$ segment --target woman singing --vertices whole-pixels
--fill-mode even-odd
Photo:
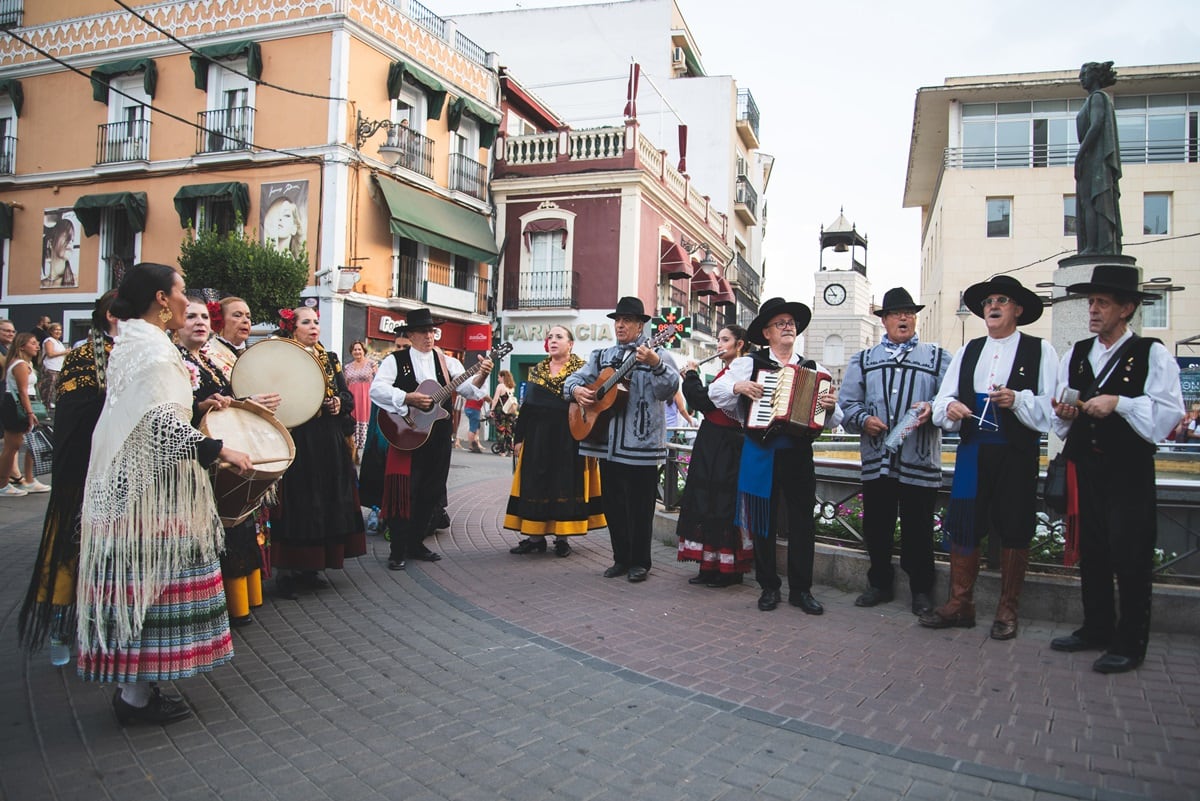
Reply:
[[[206,466],[220,458],[242,473],[251,470],[250,456],[206,437],[190,425],[193,401],[188,373],[166,330],[182,327],[188,302],[182,277],[167,265],[144,263],[132,266],[121,283],[110,311],[122,321],[108,365],[106,402],[94,434],[83,503],[77,602],[80,676],[86,680],[121,683],[112,703],[120,723],[139,720],[163,725],[191,715],[184,700],[160,693],[150,682],[178,679],[205,672],[232,659],[232,644],[217,554],[224,542]]]
[[[709,398],[694,361],[685,370],[682,389],[689,405],[705,414],[695,440],[677,524],[678,560],[700,562],[699,573],[688,582],[719,588],[741,583],[743,575],[753,568],[753,544],[748,533],[740,533],[734,522],[737,485],[743,438],[741,425],[717,409]],[[733,360],[747,352],[746,330],[731,324],[721,329],[718,336],[718,352],[723,366],[717,377],[723,374]]]
[[[262,559],[257,537],[256,519],[253,515],[248,519],[225,530],[224,548],[219,559],[231,625],[243,626],[254,622],[249,609],[262,605],[262,584],[261,577]],[[197,426],[208,411],[226,406],[233,393],[228,380],[217,364],[203,353],[203,346],[208,342],[211,331],[208,305],[194,298],[188,303],[184,325],[178,332],[179,348],[190,377],[193,396],[192,423]]]
[[[599,466],[595,458],[581,456],[568,424],[568,403],[562,399],[563,384],[567,377],[585,365],[585,361],[572,353],[573,335],[564,326],[552,326],[544,342],[549,356],[530,370],[525,398],[514,431],[518,461],[503,526],[528,536],[509,551],[515,554],[547,551],[546,535],[555,535],[555,555],[565,557],[572,551],[567,537],[587,534],[589,530],[606,527],[607,523],[602,510]]]
[[[295,599],[297,589],[321,589],[329,586],[317,571],[342,568],[346,557],[358,557],[366,552],[365,528],[359,504],[351,455],[343,431],[343,418],[352,414],[354,400],[347,388],[336,353],[328,352],[320,343],[320,325],[316,309],[300,307],[282,314],[281,330],[307,349],[318,359],[325,374],[325,400],[314,418],[290,430],[295,444],[296,458],[279,483],[279,506],[272,510],[271,563],[280,570],[276,586],[281,597]]]

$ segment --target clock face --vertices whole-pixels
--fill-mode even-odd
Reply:
[[[842,304],[846,298],[846,289],[840,284],[836,283],[832,283],[825,288],[823,297],[826,303],[831,306],[836,306]]]

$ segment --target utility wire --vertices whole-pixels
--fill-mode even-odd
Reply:
[[[108,86],[108,90],[144,106],[168,118],[182,123],[199,131],[220,136],[227,140],[263,151],[279,154],[293,159],[309,161],[316,160],[311,156],[305,156],[292,152],[255,144],[231,135],[226,131],[211,129],[180,116],[143,101],[113,86],[107,80],[103,82]],[[5,33],[51,61],[91,81],[91,75],[45,51],[10,30],[5,30]]]
[[[1075,251],[1067,249],[1023,265],[1007,270],[995,273],[995,275],[1010,274],[1026,269],[1056,258],[1074,253]],[[1163,242],[1200,236],[1200,232],[1195,232],[1191,233],[1170,236],[1166,236],[1140,242],[1124,243],[1122,247],[1127,248],[1155,244]]]
[[[208,57],[138,12],[121,0],[112,0],[119,6],[148,26],[152,28],[192,53],[211,61]],[[259,85],[269,87],[284,92],[299,96],[325,100],[340,101],[348,102],[346,98],[334,97],[301,91],[253,78],[247,74],[227,67],[223,67],[228,71],[254,82]]]

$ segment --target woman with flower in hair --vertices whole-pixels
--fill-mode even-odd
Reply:
[[[329,585],[317,572],[329,569],[342,569],[346,557],[356,557],[366,553],[365,529],[357,492],[350,449],[346,446],[344,421],[351,419],[355,399],[348,389],[336,354],[320,345],[320,322],[315,308],[303,307],[281,311],[280,331],[313,353],[325,372],[325,400],[314,418],[290,430],[296,449],[295,459],[279,483],[279,505],[272,510],[271,565],[280,571],[275,583],[280,597],[294,600],[298,589],[322,589]]]

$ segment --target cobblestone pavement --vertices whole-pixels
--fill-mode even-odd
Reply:
[[[111,687],[82,683],[73,672],[16,649],[16,615],[36,551],[45,498],[0,499],[0,638],[0,796],[6,799],[416,799],[665,799],[1200,798],[1200,645],[1191,637],[1155,635],[1145,667],[1131,675],[1104,677],[1089,671],[1090,655],[1054,654],[1046,643],[1068,627],[1026,620],[1016,641],[990,642],[986,626],[948,633],[924,631],[899,603],[870,610],[853,608],[853,594],[817,587],[828,612],[813,619],[786,605],[770,614],[757,612],[752,584],[719,591],[685,584],[695,566],[677,564],[671,547],[657,544],[650,579],[639,585],[599,576],[610,560],[606,531],[575,539],[571,557],[507,554],[516,538],[499,530],[510,462],[500,457],[455,452],[451,480],[451,529],[432,544],[446,559],[398,573],[386,571],[387,544],[373,538],[368,555],[328,575],[333,587],[293,602],[268,597],[255,625],[236,631],[234,664],[177,684],[197,716],[169,727],[118,726],[111,711]]]

